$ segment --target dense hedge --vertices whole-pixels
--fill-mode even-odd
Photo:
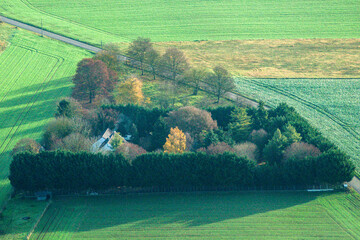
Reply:
[[[220,155],[207,155],[203,153],[170,154],[160,153],[151,153],[142,155],[133,160],[131,164],[121,155],[105,155],[88,153],[52,152],[42,152],[38,154],[34,154],[27,152],[15,155],[10,167],[10,174],[9,178],[14,188],[20,190],[32,191],[49,189],[53,189],[74,191],[92,189],[98,190],[121,186],[135,187],[200,186],[288,186],[296,185],[307,186],[314,184],[328,183],[335,184],[351,180],[354,174],[354,166],[347,156],[338,150],[331,149],[318,157],[304,160],[291,160],[279,165],[271,165],[255,166],[255,163],[241,157],[228,153]]]

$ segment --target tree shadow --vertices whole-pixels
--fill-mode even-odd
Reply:
[[[242,193],[234,192],[225,192],[219,193],[214,192],[210,193],[187,193],[149,194],[97,197],[61,198],[55,200],[48,213],[38,227],[37,231],[45,227],[52,230],[52,226],[45,226],[49,219],[55,215],[66,215],[65,211],[81,217],[76,219],[72,224],[78,226],[76,232],[86,232],[101,229],[111,228],[116,227],[120,233],[122,229],[139,229],[160,228],[174,224],[180,224],[185,227],[196,227],[233,219],[238,219],[257,214],[288,208],[315,200],[322,193],[292,192],[247,192]],[[58,229],[54,232],[59,231],[71,232],[71,229]],[[71,221],[69,218],[63,221]]]

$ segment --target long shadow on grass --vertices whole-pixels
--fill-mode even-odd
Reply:
[[[160,227],[169,224],[180,224],[184,227],[194,227],[233,219],[237,219],[249,216],[287,208],[306,203],[316,199],[320,195],[316,193],[296,192],[287,193],[283,192],[273,193],[266,192],[246,193],[191,193],[175,194],[133,195],[110,197],[98,197],[68,198],[56,200],[53,206],[53,211],[60,208],[62,212],[73,212],[82,216],[73,223],[80,227],[76,231],[89,231],[106,228],[115,227],[120,231],[123,229]],[[63,231],[72,231],[69,229],[57,229]]]
[[[68,86],[68,78],[62,78],[51,81],[47,87],[43,90],[39,84],[29,87],[25,87],[21,89],[15,91],[21,91],[22,94],[12,98],[10,98],[14,93],[9,94],[9,99],[4,99],[0,104],[0,129],[12,127],[17,126],[24,124],[28,124],[34,122],[40,121],[50,117],[55,112],[56,108],[55,102],[61,97],[69,95],[70,90]],[[39,87],[42,91],[36,92]],[[19,120],[19,116],[21,116]]]

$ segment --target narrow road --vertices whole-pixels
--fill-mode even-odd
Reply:
[[[46,36],[50,38],[64,42],[72,45],[78,47],[85,49],[92,52],[96,53],[102,50],[102,49],[83,42],[78,41],[64,36],[47,31],[40,28],[29,25],[16,20],[5,17],[0,15],[0,21],[4,22],[11,25],[42,35]],[[233,101],[249,106],[253,107],[257,107],[258,103],[257,102],[235,93],[236,92],[227,92],[225,95],[226,98]],[[117,55],[119,61],[124,61],[128,59],[126,56],[122,55]]]
[[[91,45],[78,41],[47,31],[41,29],[12,19],[6,17],[0,16],[0,21],[4,22],[8,24],[22,28],[32,32],[40,34],[48,37],[54,39],[82,48],[96,53],[102,50],[101,48],[95,47]]]
[[[349,182],[348,183],[352,188],[360,194],[360,181],[355,175],[354,178]]]

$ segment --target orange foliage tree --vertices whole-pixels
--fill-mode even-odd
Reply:
[[[171,153],[182,153],[185,151],[186,147],[186,137],[184,133],[177,127],[173,128],[171,128],[170,133],[168,136],[168,139],[167,137],[166,142],[163,147],[164,148],[164,152]]]

